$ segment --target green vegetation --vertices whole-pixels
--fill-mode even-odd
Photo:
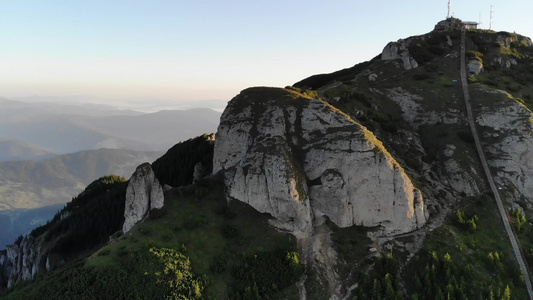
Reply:
[[[262,252],[252,255],[243,257],[241,265],[234,270],[235,281],[234,290],[230,297],[232,299],[278,299],[272,296],[289,287],[298,281],[302,273],[302,269],[300,265],[298,252],[294,251],[277,250],[272,252]]]
[[[100,297],[123,299],[216,299],[224,298],[237,299],[270,299],[293,298],[297,291],[295,285],[302,271],[299,261],[294,238],[276,231],[267,224],[268,218],[245,204],[235,201],[228,205],[223,194],[222,183],[214,178],[200,181],[197,185],[182,186],[168,195],[164,208],[150,215],[149,219],[137,225],[127,235],[113,234],[113,241],[88,258],[66,267],[39,275],[33,283],[24,283],[7,295],[5,299],[92,299]]]
[[[530,101],[533,94],[533,47],[529,47],[526,38],[513,33],[503,32],[477,31],[473,34],[467,35],[472,41],[474,45],[468,52],[469,59],[476,59],[484,63],[483,72],[471,79],[471,82],[478,82],[493,88],[504,90],[512,94],[514,97],[524,99],[525,105],[532,109],[533,105]]]
[[[375,268],[368,275],[362,270],[360,276],[360,285],[355,291],[353,299],[504,299],[525,299],[526,293],[522,278],[508,245],[499,241],[505,238],[503,232],[494,229],[493,219],[484,220],[484,216],[494,218],[496,213],[492,208],[483,210],[483,217],[477,219],[480,225],[476,230],[472,230],[468,221],[477,218],[467,219],[464,212],[458,211],[456,215],[456,220],[434,231],[429,233],[425,246],[409,263],[405,269],[400,272],[401,259],[397,259],[401,253],[389,252],[384,257],[380,256],[375,263]],[[473,214],[470,210],[465,214]],[[401,286],[406,289],[406,294]]]
[[[362,272],[360,275],[361,278],[359,287],[355,291],[353,298],[355,300],[383,300],[387,299],[396,300],[406,299],[400,287],[399,279],[397,275],[399,270],[397,260],[394,258],[392,250],[383,257],[381,256],[377,259],[375,267],[370,275],[368,275]]]
[[[381,107],[380,103],[367,94],[357,91],[346,85],[339,85],[341,86],[326,91],[327,99],[337,99],[335,100],[330,100],[330,103],[343,112],[351,116],[357,116],[357,120],[367,127],[369,130],[374,131],[379,128],[393,134],[403,127],[403,123],[400,118],[395,117],[391,114],[380,109]]]
[[[197,163],[201,163],[205,170],[205,174],[211,173],[212,167],[214,143],[211,142],[209,133],[204,135],[179,143],[171,148],[160,158],[153,162],[152,168],[161,185],[167,184],[174,187],[191,184],[193,180],[194,167]]]
[[[381,256],[374,262],[375,266],[369,274],[361,270],[359,286],[354,292],[353,299],[515,299],[525,299],[526,293],[522,277],[508,244],[500,241],[506,241],[505,235],[495,220],[497,213],[493,204],[484,202],[494,200],[481,198],[464,200],[476,204],[467,207],[464,211],[458,210],[454,218],[445,225],[429,233],[423,249],[413,257],[404,269],[400,270],[402,258],[401,252],[389,251],[385,256]],[[476,228],[472,229],[472,222],[476,222]],[[478,210],[480,218],[473,212]]]
[[[205,277],[197,277],[191,273],[191,266],[188,258],[175,250],[150,248],[145,251],[132,253],[123,253],[118,256],[116,265],[112,268],[99,268],[91,266],[86,266],[80,261],[52,272],[39,274],[33,282],[26,282],[21,284],[13,291],[4,298],[9,299],[123,299],[200,299],[207,283]]]
[[[415,43],[411,43],[408,47],[409,54],[420,64],[418,65],[424,65],[430,62],[436,58],[441,57],[450,51],[450,47],[447,43],[447,35],[449,35],[451,40],[456,43],[459,41],[460,34],[458,30],[454,31],[448,32],[432,32],[428,38],[424,40],[421,39],[416,41]]]
[[[527,221],[525,216],[520,209],[513,209],[511,213],[512,217],[512,223],[515,227],[515,229],[517,232],[521,232],[523,228]]]
[[[483,62],[483,53],[476,51],[471,50],[466,53],[468,59],[472,60],[476,60],[480,62]]]
[[[471,218],[466,217],[464,213],[460,210],[457,210],[456,214],[458,223],[459,223],[459,226],[463,228],[471,231],[475,231],[477,228],[477,223],[479,220],[478,216],[474,214]]]
[[[202,278],[198,278],[191,273],[191,269],[190,260],[181,253],[173,249],[161,248],[163,249],[151,248],[150,247],[149,252],[155,255],[160,265],[163,266],[163,270],[155,273],[156,279],[157,277],[156,283],[163,286],[168,291],[160,293],[164,298],[166,296],[171,299],[201,299],[202,295],[207,283],[206,277]],[[145,274],[150,275],[147,271]]]
[[[405,268],[399,269],[403,265],[401,252],[391,250],[384,256],[379,256],[374,263],[375,266],[370,273],[361,270],[359,286],[354,292],[353,299],[516,299],[525,299],[527,295],[523,282],[523,278],[514,259],[509,245],[499,223],[494,221],[498,214],[491,198],[471,198],[462,201],[467,204],[464,210],[458,210],[454,218],[441,227],[428,233],[424,248],[412,258]],[[475,230],[470,225],[473,221],[477,222]]]
[[[357,74],[366,68],[374,61],[378,59],[378,57],[376,57],[370,61],[357,64],[355,66],[331,73],[327,74],[323,74],[315,75],[311,76],[296,83],[292,86],[306,90],[308,89],[313,90],[317,90],[321,87],[334,82],[341,82],[349,80],[353,80]]]
[[[441,294],[447,299],[502,299],[507,293],[511,293],[511,299],[525,299],[527,295],[521,273],[516,262],[511,248],[500,221],[494,200],[488,197],[466,198],[458,204],[464,208],[457,210],[454,217],[445,225],[429,233],[423,250],[413,258],[402,277],[406,279],[410,295],[417,295],[419,299],[430,299]],[[411,275],[414,280],[408,280]]]
[[[100,246],[108,240],[109,236],[121,228],[124,221],[124,211],[125,193],[127,185],[126,181],[123,177],[111,175],[99,178],[87,186],[86,189],[65,206],[62,210],[57,213],[53,219],[46,224],[35,229],[29,234],[35,238],[42,237],[46,243],[50,247],[49,252],[67,256],[76,255],[81,252]]]
[[[468,83],[477,83],[478,81],[476,76],[474,75],[469,75],[468,80],[467,78]]]
[[[298,93],[302,95],[306,98],[317,99],[321,99],[317,91],[308,89],[303,91],[299,88],[292,86],[287,86],[284,88]]]

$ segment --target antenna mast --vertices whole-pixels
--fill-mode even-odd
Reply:
[[[450,18],[450,12],[451,4],[451,0],[448,0],[448,8],[447,19]]]
[[[492,22],[493,18],[493,6],[491,3],[490,16],[489,29],[490,31],[492,26],[493,20]]]

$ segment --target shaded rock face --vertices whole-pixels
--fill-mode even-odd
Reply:
[[[307,98],[287,90],[270,88],[252,88],[244,91],[230,102],[221,118],[215,148],[213,173],[223,172],[229,197],[249,204],[260,212],[271,214],[275,218],[274,225],[291,232],[298,237],[306,237],[327,218],[341,227],[360,225],[381,228],[381,235],[393,235],[415,230],[426,222],[427,214],[421,193],[415,188],[403,170],[371,132],[328,104],[320,100]]]
[[[462,28],[463,22],[459,19],[451,17],[441,21],[436,24],[434,30],[439,31],[449,31],[458,30]]]
[[[30,236],[27,236],[22,238],[19,244],[9,245],[8,244],[6,252],[0,255],[0,265],[2,272],[0,276],[5,282],[0,286],[6,286],[9,288],[22,281],[33,279],[36,274],[45,270],[49,270],[46,264],[48,256],[48,253],[42,253],[40,243],[36,242],[34,238]]]
[[[126,233],[138,222],[148,215],[150,210],[156,208],[162,208],[164,203],[164,195],[162,187],[156,177],[149,163],[144,163],[138,167],[131,177],[127,188],[126,195],[125,210],[124,214],[125,220],[123,227],[123,232]]]
[[[209,169],[200,162],[199,162],[194,165],[193,179],[193,183],[195,183],[199,181],[209,174]]]

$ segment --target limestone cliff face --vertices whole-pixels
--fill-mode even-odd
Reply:
[[[382,60],[401,60],[403,68],[406,70],[414,69],[418,67],[418,63],[409,53],[407,46],[409,45],[408,41],[404,40],[400,40],[396,42],[391,42],[386,45],[382,52],[381,57]]]
[[[244,91],[230,102],[222,116],[216,137],[213,173],[223,172],[229,197],[248,203],[258,211],[271,214],[276,220],[274,225],[292,232],[297,236],[307,236],[312,228],[327,218],[342,227],[357,225],[380,227],[382,235],[394,235],[414,230],[426,223],[427,215],[421,193],[415,188],[403,170],[371,132],[328,104],[320,100],[307,98],[298,93],[287,90],[270,88],[252,88]]]
[[[139,221],[146,217],[150,210],[156,208],[162,208],[164,203],[164,197],[163,190],[149,163],[144,163],[138,167],[130,179],[126,192],[125,209],[124,213],[125,221],[123,227],[123,232],[126,233]]]
[[[31,236],[24,236],[19,244],[8,245],[5,254],[0,254],[0,264],[3,273],[0,277],[4,278],[6,286],[9,288],[15,284],[25,280],[33,279],[36,274],[46,270],[50,269],[50,265],[47,263],[48,259],[48,253],[41,252],[41,243],[37,241]]]

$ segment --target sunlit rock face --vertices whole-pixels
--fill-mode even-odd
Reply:
[[[297,236],[306,236],[327,218],[342,228],[354,225],[379,227],[382,235],[393,235],[415,230],[426,222],[427,214],[421,193],[413,185],[404,171],[371,132],[325,102],[289,90],[272,88],[251,88],[242,92],[231,101],[222,116],[216,137],[213,173],[223,172],[228,197],[247,203],[259,211],[270,214],[275,218],[274,225],[291,232]]]
[[[130,179],[126,192],[125,209],[124,215],[125,219],[123,230],[124,233],[128,232],[134,225],[145,217],[151,209],[158,208],[162,208],[164,203],[164,195],[163,190],[149,163],[144,163],[138,167]]]

